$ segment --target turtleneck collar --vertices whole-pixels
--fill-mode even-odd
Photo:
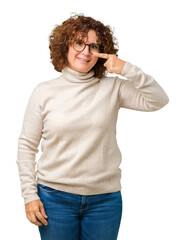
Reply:
[[[68,81],[75,83],[83,84],[87,84],[87,83],[91,85],[92,85],[99,81],[99,79],[95,77],[95,73],[93,69],[86,73],[79,72],[72,69],[68,67],[67,67],[62,70],[62,77]]]

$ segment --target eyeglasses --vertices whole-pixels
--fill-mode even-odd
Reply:
[[[89,47],[89,50],[91,54],[95,53],[99,53],[100,51],[100,45],[96,44],[97,43],[86,44],[84,41],[80,40],[77,40],[73,42],[73,46],[74,50],[78,51],[79,52],[83,51],[85,48],[87,44]]]

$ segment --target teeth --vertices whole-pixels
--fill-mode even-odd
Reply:
[[[91,60],[89,60],[78,58],[80,60],[85,62],[89,62]]]

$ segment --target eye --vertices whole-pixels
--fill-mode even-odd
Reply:
[[[91,44],[90,47],[91,45],[91,49],[96,50],[100,49],[98,48],[100,47],[96,44]]]
[[[83,42],[79,40],[80,41],[76,41],[75,44],[79,46],[83,46],[85,44]]]
[[[79,52],[83,50],[85,46],[85,43],[81,40],[76,40],[73,45],[73,48],[77,51]]]

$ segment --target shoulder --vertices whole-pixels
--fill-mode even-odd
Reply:
[[[104,76],[104,77],[100,79],[100,81],[102,84],[106,84],[108,87],[108,85],[115,86],[119,86],[125,82],[126,80],[122,78],[122,76],[115,74],[111,74],[107,76]]]
[[[37,84],[36,88],[41,89],[46,87],[51,86],[60,82],[61,80],[61,76],[59,76],[55,78],[49,80],[43,81]]]
[[[43,81],[39,83],[34,87],[33,92],[34,93],[38,93],[38,94],[44,91],[45,91],[53,86],[54,86],[58,83],[61,82],[61,76],[54,78],[49,80]]]

